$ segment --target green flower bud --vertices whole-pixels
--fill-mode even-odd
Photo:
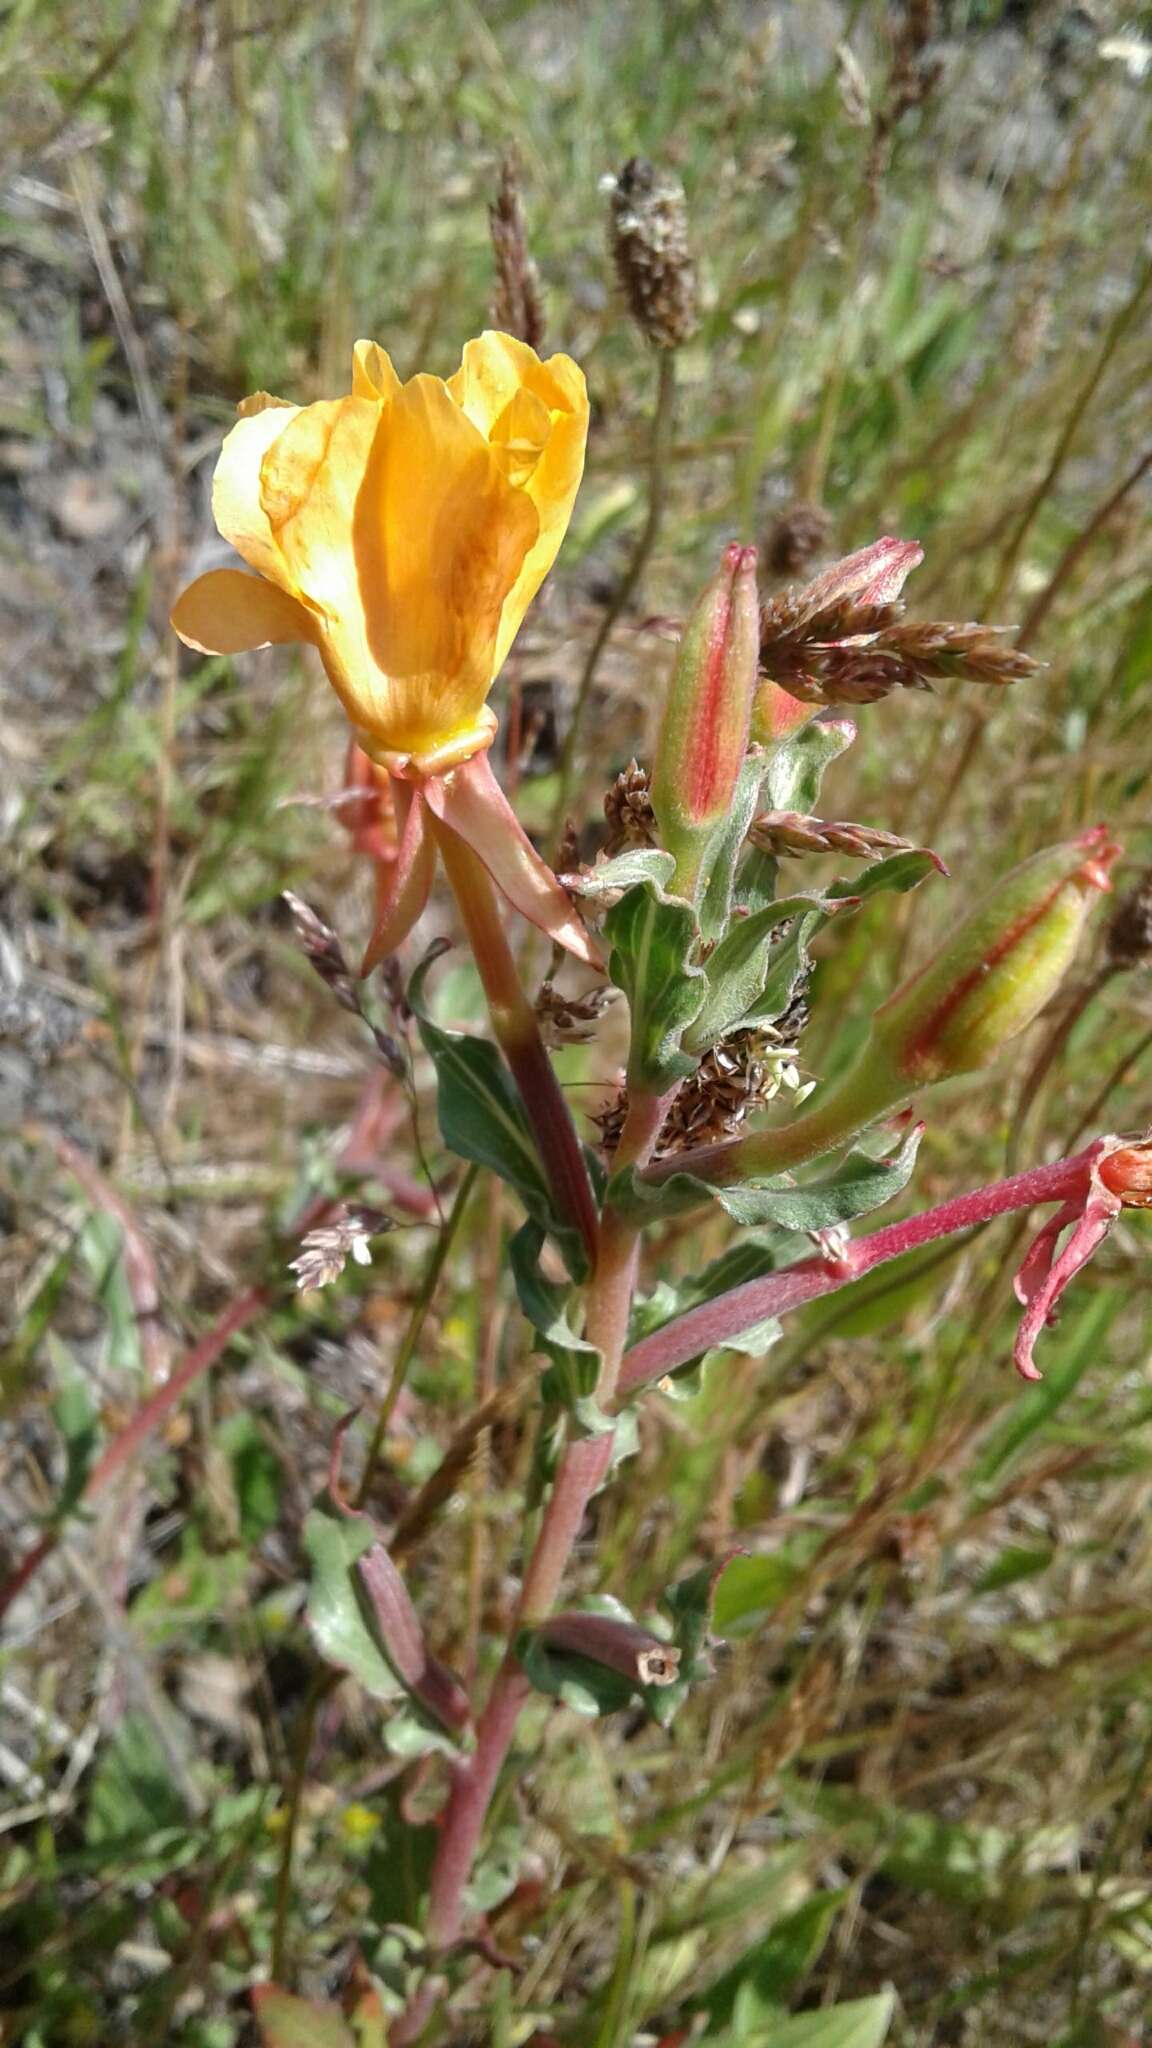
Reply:
[[[1056,991],[1071,962],[1095,895],[1109,888],[1108,868],[1120,850],[1101,825],[1068,842],[1042,851],[1009,873],[959,926],[928,962],[888,999],[874,1017],[870,1055],[915,1086],[982,1067],[1033,1020]]]
[[[719,573],[708,586],[686,624],[669,691],[651,779],[651,797],[662,844],[677,857],[676,889],[686,895],[692,895],[709,842],[728,814],[748,744],[751,704],[757,678],[759,621],[755,547],[728,546]]]

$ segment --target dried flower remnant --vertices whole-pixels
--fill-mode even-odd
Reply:
[[[595,1037],[599,1022],[607,1008],[617,999],[618,991],[605,984],[577,996],[561,994],[549,978],[541,986],[535,1006],[545,1044],[554,1047],[569,1044],[587,1043]]]
[[[643,157],[630,158],[611,185],[611,225],[613,254],[618,276],[634,319],[648,339],[660,349],[676,349],[692,337],[698,323],[698,283],[690,246],[686,198],[682,184],[674,175],[659,170]]]
[[[283,891],[282,898],[291,915],[295,937],[318,976],[333,992],[341,1006],[355,1015],[361,1015],[361,999],[357,979],[346,959],[337,932],[306,901],[291,891]]]
[[[606,794],[603,807],[609,831],[603,851],[610,857],[630,847],[649,847],[656,844],[656,822],[650,794],[650,774],[633,758],[625,769],[621,771]]]
[[[800,993],[776,1024],[733,1032],[703,1055],[695,1073],[681,1085],[670,1107],[653,1152],[657,1159],[736,1136],[753,1113],[788,1091],[798,1107],[812,1091],[815,1084],[801,1080],[799,1038],[808,1020],[808,999]],[[628,1090],[622,1085],[615,1100],[592,1119],[599,1127],[601,1148],[608,1157],[615,1152],[628,1110]]]
[[[545,320],[538,269],[531,255],[521,189],[519,160],[511,151],[502,160],[495,199],[489,207],[489,230],[496,272],[496,285],[491,308],[492,325],[539,351],[545,339]]]
[[[902,851],[919,851],[909,841],[878,829],[846,821],[825,821],[815,817],[787,811],[763,812],[754,820],[748,835],[752,844],[778,858],[822,854],[834,854],[867,861]],[[940,873],[948,872],[937,856],[931,855]]]
[[[362,1266],[371,1265],[370,1238],[394,1228],[391,1218],[377,1211],[352,1211],[342,1206],[332,1213],[326,1224],[307,1233],[301,1240],[300,1250],[296,1258],[289,1262],[289,1270],[295,1274],[297,1288],[301,1291],[317,1290],[331,1284],[342,1275],[349,1257]]]
[[[875,703],[896,688],[927,690],[942,681],[965,680],[1002,688],[1036,672],[1040,664],[1005,640],[1011,630],[969,622],[904,622],[900,594],[906,577],[924,557],[920,544],[885,538],[845,559],[804,588],[787,590],[761,607],[760,668],[765,679],[801,702],[814,705]]]
[[[1041,1230],[1027,1253],[1014,1282],[1017,1298],[1025,1309],[1013,1353],[1016,1368],[1026,1380],[1042,1378],[1033,1358],[1034,1345],[1041,1331],[1055,1320],[1057,1307],[1068,1286],[1101,1245],[1124,1208],[1152,1208],[1152,1144],[1147,1136],[1134,1141],[1104,1137],[1091,1149],[1084,1187],[1071,1196]],[[1058,1250],[1060,1238],[1070,1226],[1072,1232],[1062,1250]]]
[[[695,1074],[679,1089],[662,1129],[656,1150],[659,1157],[737,1135],[749,1116],[787,1091],[799,1106],[815,1086],[802,1080],[798,1065],[799,1047],[796,1041],[806,1019],[806,1006],[793,1005],[785,1021],[789,1029],[771,1026],[735,1032],[713,1047],[702,1058]]]

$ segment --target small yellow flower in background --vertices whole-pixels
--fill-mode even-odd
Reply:
[[[341,1816],[341,1830],[347,1842],[355,1848],[371,1840],[381,1826],[381,1816],[362,1804],[355,1802],[345,1808]]]
[[[351,394],[300,408],[261,393],[241,405],[241,419],[225,440],[214,478],[213,509],[219,530],[257,574],[223,568],[200,577],[178,599],[171,622],[184,643],[207,653],[232,654],[273,643],[313,644],[365,750],[394,773],[438,776],[489,747],[496,722],[485,701],[529,605],[553,563],[568,525],[583,468],[589,409],[583,373],[566,355],[542,362],[527,344],[491,331],[465,345],[461,367],[448,381],[420,374],[402,385],[387,354],[371,341],[355,345]]]

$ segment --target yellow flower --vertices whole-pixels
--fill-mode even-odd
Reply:
[[[371,341],[355,345],[351,395],[299,408],[262,394],[243,402],[240,421],[225,440],[215,474],[212,505],[219,530],[257,574],[222,568],[201,577],[182,593],[171,622],[186,645],[226,655],[280,641],[314,644],[365,750],[394,772],[439,776],[489,746],[496,723],[485,702],[527,609],[554,561],[568,524],[582,471],[588,419],[585,379],[576,364],[562,354],[542,363],[530,346],[494,331],[466,344],[460,369],[447,381],[421,374],[402,385],[386,353]]]

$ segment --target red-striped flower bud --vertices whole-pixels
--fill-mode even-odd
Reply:
[[[1088,912],[1099,892],[1109,889],[1108,868],[1120,850],[1101,825],[1064,844],[1042,851],[1008,874],[916,974],[894,993],[875,1015],[870,1050],[873,1058],[913,1084],[933,1081],[983,1066],[1034,1019],[1055,992],[1071,962]]]
[[[757,678],[759,623],[755,548],[732,544],[726,549],[720,571],[704,592],[687,623],[669,690],[651,781],[651,797],[663,845],[677,857],[676,888],[686,895],[692,894],[709,841],[728,813],[748,744],[751,701]]]

